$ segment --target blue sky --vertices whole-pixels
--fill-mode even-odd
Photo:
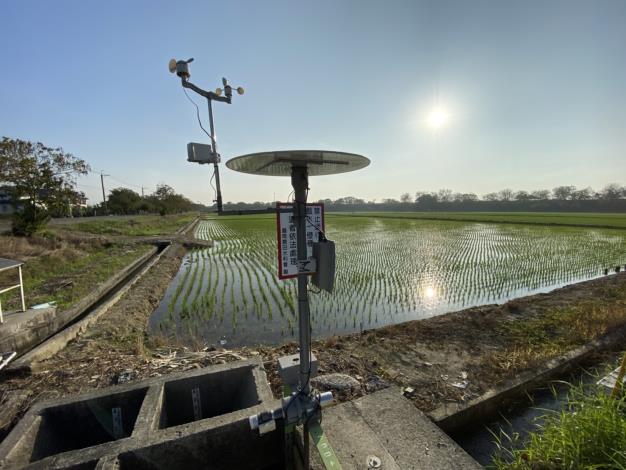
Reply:
[[[192,81],[204,88],[218,87],[222,76],[247,89],[244,96],[235,96],[233,105],[215,104],[219,148],[224,160],[243,153],[292,148],[318,148],[357,152],[372,158],[371,166],[359,172],[311,179],[311,198],[354,196],[369,199],[400,196],[403,192],[444,188],[482,194],[503,188],[534,189],[566,184],[599,187],[612,182],[626,183],[626,102],[626,1],[577,1],[283,1],[216,2],[200,1],[54,1],[6,0],[0,6],[0,48],[4,65],[0,80],[0,127],[2,135],[39,141],[65,149],[88,161],[95,170],[110,174],[106,186],[146,187],[149,193],[160,182],[166,182],[195,201],[208,203],[213,196],[208,184],[211,168],[186,162],[186,142],[208,140],[197,125],[193,106],[186,100],[177,78],[167,72],[168,59],[194,57]],[[221,166],[224,201],[285,200],[290,192],[289,180],[237,174]],[[101,199],[98,175],[80,179],[80,185],[94,203]],[[424,122],[435,106],[446,111],[447,124],[436,131]],[[206,105],[197,97],[203,113]]]

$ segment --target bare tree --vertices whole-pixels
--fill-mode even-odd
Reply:
[[[550,199],[550,191],[545,189],[540,189],[542,190],[536,190],[531,192],[531,199],[538,200],[546,200]]]
[[[592,188],[588,187],[582,189],[573,191],[570,197],[571,197],[572,200],[588,200],[593,198],[594,192]]]
[[[571,199],[572,195],[576,190],[576,186],[559,186],[554,188],[552,192],[555,199],[560,200],[566,200]]]
[[[501,202],[502,201],[512,201],[515,194],[515,193],[512,189],[506,188],[505,189],[501,189],[499,193]]]
[[[600,192],[601,197],[604,199],[619,199],[626,196],[626,187],[622,187],[617,184],[613,183],[604,187]]]
[[[453,192],[449,189],[440,189],[437,193],[437,198],[439,202],[452,202],[453,200]]]

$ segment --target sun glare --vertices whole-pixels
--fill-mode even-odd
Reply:
[[[435,288],[431,286],[427,286],[424,290],[424,297],[426,297],[428,299],[432,299],[436,296],[436,292]]]
[[[448,123],[449,119],[449,114],[443,107],[437,107],[430,110],[426,118],[426,122],[428,126],[432,129],[437,130],[442,128]]]

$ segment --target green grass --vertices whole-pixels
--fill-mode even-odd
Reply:
[[[86,218],[73,222],[52,225],[43,233],[31,238],[19,238],[5,235],[0,241],[0,256],[25,261],[24,272],[25,293],[28,305],[52,301],[56,301],[59,308],[64,309],[76,302],[98,285],[151,249],[149,245],[131,244],[127,245],[116,243],[108,244],[103,241],[77,236],[71,232],[83,232],[101,235],[116,235],[129,237],[166,235],[172,234],[196,218],[195,212],[181,215],[116,217],[92,220]],[[1,296],[4,310],[19,308],[18,292],[14,290]],[[9,278],[10,274],[2,274],[0,278],[0,285],[7,285],[14,282],[13,278]]]
[[[559,412],[552,412],[540,418],[539,430],[530,434],[528,442],[524,448],[512,450],[516,443],[516,436],[497,440],[500,452],[494,459],[494,468],[501,470],[568,469],[626,469],[626,399],[613,400],[600,390],[588,391],[581,385],[570,388],[567,408]]]
[[[62,230],[83,232],[102,235],[145,236],[152,236],[172,234],[196,218],[196,213],[187,213],[189,214],[158,216],[154,215],[140,216],[130,216],[122,219],[114,218],[107,220],[100,219],[91,221],[88,220],[54,227]]]
[[[468,221],[491,223],[501,223],[575,226],[626,229],[626,213],[565,213],[521,212],[355,212],[348,215],[359,217],[402,218],[414,219]],[[333,216],[342,216],[347,214],[334,212]]]
[[[23,268],[24,288],[27,306],[50,301],[56,301],[59,308],[64,309],[79,301],[82,297],[96,288],[98,284],[104,282],[118,271],[149,251],[153,247],[138,244],[130,246],[114,245],[107,245],[71,247],[64,246],[28,259]],[[2,296],[3,309],[7,310],[19,308],[19,300],[18,291],[14,290]]]

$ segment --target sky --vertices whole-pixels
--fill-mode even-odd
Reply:
[[[483,194],[505,188],[533,190],[564,185],[599,188],[611,182],[626,183],[626,4],[623,0],[425,1],[320,0],[313,2],[285,1],[57,1],[5,0],[0,5],[0,49],[3,65],[0,80],[0,134],[57,146],[89,162],[94,173],[77,181],[92,203],[101,202],[100,171],[106,173],[105,188],[125,187],[148,194],[163,182],[197,202],[210,203],[214,197],[209,182],[213,167],[186,162],[186,142],[208,142],[208,137],[199,129],[193,105],[185,97],[178,78],[167,71],[168,59],[196,58],[190,66],[192,82],[207,90],[220,86],[222,77],[247,90],[243,96],[234,96],[232,104],[214,103],[218,148],[224,161],[245,153],[291,149],[323,149],[359,153],[371,159],[371,166],[354,173],[311,178],[310,199],[356,196],[369,200],[443,188]],[[286,201],[291,190],[288,178],[244,175],[220,165],[224,201]],[[199,105],[207,128],[206,101],[191,94]]]

